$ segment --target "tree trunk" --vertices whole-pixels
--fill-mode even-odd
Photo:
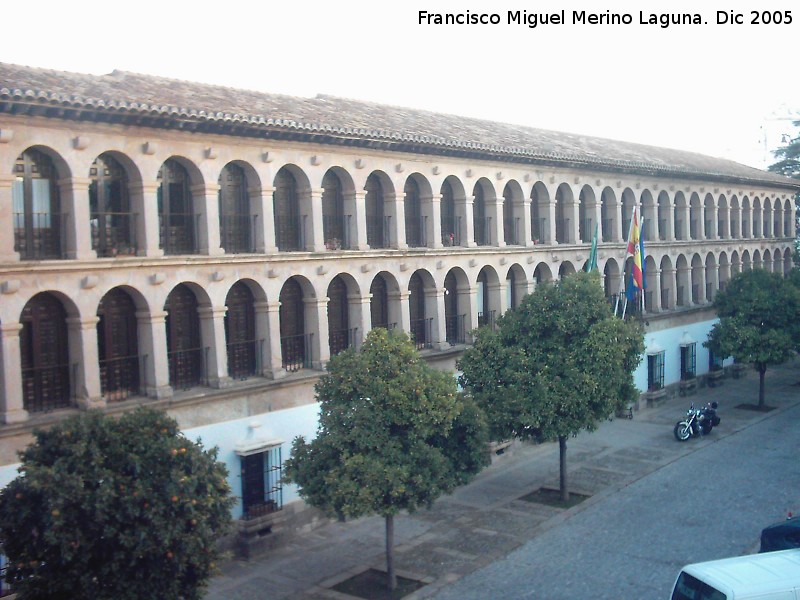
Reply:
[[[393,548],[394,528],[393,515],[388,515],[385,517],[386,529],[386,552],[388,588],[391,591],[395,590],[397,586],[397,580],[394,568],[394,552]]]
[[[766,365],[761,364],[758,366],[759,376],[759,409],[763,409],[765,405],[765,381]]]
[[[566,436],[559,436],[558,441],[559,441],[560,461],[560,493],[562,502],[569,502],[569,494],[567,478],[567,468],[566,455],[567,449]]]

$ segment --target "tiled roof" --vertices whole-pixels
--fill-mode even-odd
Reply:
[[[120,71],[100,76],[57,71],[0,63],[0,111],[14,111],[14,107],[30,106],[59,109],[53,116],[72,118],[70,111],[123,121],[127,118],[158,119],[159,126],[197,126],[206,130],[225,131],[235,127],[238,134],[264,137],[293,135],[299,139],[320,137],[322,142],[379,147],[443,155],[474,155],[483,158],[535,164],[591,167],[605,171],[675,176],[796,187],[800,182],[727,160],[689,152],[591,137],[322,95],[311,98],[294,97],[177,80]]]

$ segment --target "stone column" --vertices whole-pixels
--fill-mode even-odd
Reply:
[[[442,239],[441,220],[441,194],[433,194],[432,196],[421,199],[423,207],[428,204],[430,210],[424,211],[431,215],[427,228],[426,234],[428,241],[428,247],[439,248],[443,247]]]
[[[404,206],[404,192],[397,192],[393,198],[387,193],[384,206],[389,208],[390,224],[389,231],[391,239],[388,242],[388,247],[398,249],[407,249],[408,245],[406,240]]]
[[[347,294],[349,315],[351,327],[355,326],[357,335],[353,343],[356,349],[359,349],[372,327],[371,322],[371,293],[364,296],[357,294]]]
[[[206,377],[210,387],[219,389],[231,386],[231,380],[228,374],[227,353],[227,348],[224,322],[224,318],[228,307],[199,306],[197,310],[199,315],[202,343],[207,352]]]
[[[674,309],[677,305],[677,292],[678,282],[677,269],[672,268],[661,271],[662,278],[666,278],[671,285],[671,288],[669,294],[669,304],[666,308],[667,310]]]
[[[615,223],[613,227],[617,234],[616,239],[617,242],[626,242],[629,231],[623,231],[623,226],[622,203],[618,200],[612,200],[609,204],[613,213],[613,219]]]
[[[284,377],[288,374],[283,367],[280,334],[280,302],[259,301],[254,303],[257,337],[262,340],[263,348],[261,371],[262,376],[272,379],[279,379]]]
[[[366,191],[356,191],[352,208],[354,220],[355,234],[351,242],[351,249],[356,250],[369,250],[367,231],[366,206]]]
[[[214,256],[225,253],[220,244],[219,209],[219,184],[203,184],[191,186],[192,201],[195,214],[198,215],[196,225],[197,231],[196,246],[199,254]]]
[[[580,213],[580,202],[573,199],[573,203],[566,203],[564,212],[566,217],[570,220],[568,228],[565,223],[566,243],[575,244],[579,242],[579,233],[580,229],[579,225]],[[589,239],[591,242],[591,233],[589,233]]]
[[[62,225],[62,243],[65,250],[65,256],[69,259],[85,260],[96,258],[96,253],[91,247],[91,234],[89,200],[89,186],[92,181],[88,178],[74,178],[59,179],[58,184],[60,194],[61,210],[63,216]]]
[[[305,242],[305,251],[322,252],[326,251],[324,236],[324,226],[322,204],[323,188],[310,189],[310,214],[302,225]]]
[[[253,245],[257,253],[275,254],[277,250],[274,223],[274,213],[273,196],[275,188],[267,186],[259,188],[252,188],[248,190],[248,194],[250,202],[251,217],[254,223],[254,236]]]
[[[711,223],[710,239],[720,239],[718,224],[719,209],[715,204],[711,209],[710,221]]]
[[[100,382],[99,357],[97,338],[97,324],[99,319],[96,315],[82,318],[76,317],[67,318],[69,357],[71,376],[75,378],[72,382],[77,404],[82,409],[100,408],[105,406],[105,401],[102,396]]]
[[[463,205],[464,209],[462,239],[462,246],[472,248],[477,247],[474,230],[474,196],[468,196],[465,197]]]
[[[158,209],[158,196],[159,184],[149,183],[151,184],[130,185],[129,190],[131,196],[132,212],[136,215],[135,219],[137,256],[156,257],[164,256],[164,251],[161,246],[160,231],[161,221]]]
[[[469,339],[469,333],[478,327],[477,287],[473,287],[463,290],[459,287],[458,292],[458,303],[459,307],[467,307],[462,311],[465,315],[465,321],[464,325],[465,331],[465,337]],[[475,341],[470,339],[467,341],[472,344]]]
[[[165,322],[167,313],[163,311],[151,313],[143,310],[136,313],[138,329],[138,337],[140,345],[140,351],[143,355],[143,380],[145,392],[148,397],[159,399],[172,397],[173,391],[169,381],[169,369]]]
[[[305,311],[306,333],[314,333],[311,346],[311,354],[310,361],[314,370],[324,370],[330,359],[329,326],[328,322],[327,309],[329,298],[324,297],[320,298],[304,298]]]
[[[450,348],[446,338],[446,321],[444,301],[445,288],[426,288],[424,292],[425,298],[425,313],[427,318],[433,317],[431,337],[431,342],[434,349],[443,350]]]
[[[699,283],[698,281],[699,289],[698,300],[697,304],[703,304],[707,302],[706,293],[706,287],[705,266],[703,265],[698,268],[699,276]],[[689,267],[693,270],[695,267]]]
[[[543,213],[547,215],[546,220],[546,230],[543,234],[543,243],[550,244],[556,244],[556,205],[555,200],[551,200],[546,203],[543,211],[540,210],[540,214]]]
[[[388,292],[387,297],[389,306],[388,311],[389,324],[395,323],[395,328],[408,334],[410,333],[410,310],[409,303],[410,291]]]
[[[532,200],[529,198],[523,198],[514,201],[514,211],[515,217],[520,216],[521,224],[519,232],[520,238],[518,241],[519,244],[526,247],[533,247],[531,219],[531,204]]]
[[[656,267],[654,274],[655,288],[652,292],[652,296],[653,300],[652,305],[650,312],[661,312],[662,308],[661,303],[661,270]]]
[[[0,177],[0,223],[4,224],[4,227],[0,233],[0,263],[15,262],[19,261],[19,253],[14,250],[15,242],[12,192],[14,180],[13,178]]]
[[[742,235],[742,210],[741,205],[737,203],[737,208],[731,208],[730,210],[731,220],[736,219],[736,226],[730,228],[730,234],[732,238],[737,239],[741,239]]]
[[[674,198],[669,200],[667,213],[666,232],[666,240],[671,242],[676,240],[676,235],[674,226],[675,220],[675,209]]]
[[[23,408],[23,389],[21,369],[20,341],[19,336],[22,326],[19,322],[0,323],[0,365],[2,369],[0,373],[0,422],[8,424],[23,422],[29,418],[28,412]]]
[[[490,227],[489,231],[491,236],[490,245],[498,247],[502,247],[506,245],[504,237],[503,202],[503,196],[486,201],[487,215],[490,219]]]

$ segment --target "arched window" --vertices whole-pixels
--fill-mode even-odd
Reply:
[[[274,221],[276,242],[279,251],[298,251],[304,249],[304,243],[300,220],[299,211],[296,179],[288,169],[282,168],[275,177],[274,184],[275,188],[273,194]]]
[[[69,406],[71,401],[68,337],[66,322],[66,313],[60,301],[49,293],[39,293],[26,304],[21,316],[20,346],[23,394],[23,408],[29,412],[41,412]]]
[[[122,400],[140,393],[139,363],[136,307],[130,296],[123,290],[116,288],[107,293],[100,301],[97,312],[98,319],[97,328],[101,389],[104,398],[108,401]]]
[[[450,246],[457,246],[461,245],[460,234],[460,222],[456,217],[454,193],[450,182],[445,181],[441,189],[441,202],[440,206],[441,214],[441,224],[442,242],[445,247]]]
[[[219,202],[220,236],[221,245],[225,252],[230,254],[253,252],[253,226],[249,208],[249,201],[247,193],[247,180],[243,169],[236,164],[230,163],[223,168],[218,181],[219,187],[218,197]]]
[[[372,328],[382,327],[389,328],[388,299],[388,288],[385,280],[383,276],[379,275],[374,278],[370,288],[371,299],[370,300],[371,324]]]
[[[169,295],[165,304],[168,360],[170,384],[173,388],[186,389],[201,384],[203,379],[205,356],[204,350],[201,345],[200,326],[197,308],[197,301],[193,292],[185,284],[179,284]]]
[[[323,231],[325,247],[330,250],[345,249],[349,248],[349,231],[344,213],[344,202],[341,181],[334,171],[328,171],[323,178],[322,185],[323,190],[322,195]]]
[[[426,228],[423,222],[419,187],[414,179],[410,178],[405,182],[404,193],[404,209],[406,232],[406,239],[408,247],[424,247],[426,244],[424,239]]]
[[[445,312],[445,322],[446,340],[451,345],[464,342],[465,337],[464,333],[464,315],[458,315],[458,289],[457,280],[454,274],[450,271],[445,278],[444,284],[445,292],[444,298]]]
[[[192,254],[197,252],[196,243],[196,219],[194,211],[192,198],[189,188],[189,178],[185,168],[173,159],[168,159],[162,166],[158,174],[158,209],[160,220],[160,246],[167,255]]]
[[[474,192],[473,211],[474,231],[475,241],[478,246],[484,246],[490,244],[489,220],[486,215],[486,209],[483,189],[480,185],[476,185]]]
[[[135,217],[131,210],[128,192],[128,181],[126,172],[119,163],[110,155],[104,154],[95,159],[90,169],[90,181],[89,190],[91,235],[92,247],[99,257],[132,256],[136,254]]]
[[[310,367],[310,357],[309,336],[305,336],[303,292],[300,285],[293,277],[284,284],[279,297],[280,306],[279,313],[282,357],[282,365],[285,370],[291,372],[306,367]]]
[[[226,305],[227,309],[224,322],[226,335],[228,366],[228,373],[231,378],[244,379],[257,373],[257,355],[258,350],[256,336],[254,298],[249,288],[243,282],[237,282],[231,288],[226,297]]]
[[[426,319],[425,306],[425,298],[424,285],[421,277],[418,273],[414,273],[411,278],[409,284],[409,302],[410,324],[410,333],[413,341],[418,349],[426,348],[431,346],[431,335],[432,319]]]
[[[482,269],[478,276],[477,285],[478,327],[489,325],[493,326],[495,317],[494,312],[489,310],[489,299],[487,273]]]
[[[337,275],[329,286],[327,294],[329,299],[327,308],[328,318],[330,354],[334,355],[354,344],[355,331],[351,330],[349,322],[349,310],[347,296],[347,287],[343,279]]]
[[[23,260],[50,259],[63,258],[62,238],[63,216],[60,211],[59,193],[56,183],[58,175],[51,159],[43,153],[33,148],[21,153],[15,164],[14,171],[15,178],[12,184],[12,208],[14,225],[15,249]]]
[[[371,174],[368,178],[365,187],[365,205],[367,225],[367,242],[370,248],[386,248],[389,240],[387,218],[384,213],[384,205],[383,188],[379,179],[375,174]]]

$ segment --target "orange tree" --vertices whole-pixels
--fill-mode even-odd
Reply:
[[[72,417],[47,430],[34,431],[35,442],[21,453],[20,475],[0,492],[0,539],[8,559],[7,579],[20,600],[47,598],[91,598],[95,600],[136,600],[145,596],[173,600],[199,600],[217,559],[216,540],[230,526],[232,501],[225,466],[216,460],[216,450],[207,450],[182,436],[175,421],[161,412],[141,408],[115,419],[95,410]]]
[[[566,463],[567,437],[576,435],[582,430],[595,430],[599,421],[609,417],[616,409],[637,396],[632,375],[644,350],[644,336],[640,325],[632,320],[626,321],[613,316],[596,272],[578,272],[554,284],[540,284],[533,294],[527,295],[516,309],[507,311],[498,321],[497,329],[479,328],[474,346],[466,350],[459,364],[462,384],[484,410],[494,440],[518,439],[540,442],[558,440],[560,453],[560,488],[562,501],[569,500]]]
[[[378,514],[385,518],[386,531],[387,587],[394,589],[396,585],[393,563],[393,517],[402,510],[413,511],[421,507],[428,507],[441,495],[470,480],[489,461],[484,417],[472,400],[459,393],[453,374],[429,367],[404,334],[374,328],[368,335],[360,351],[349,349],[332,357],[324,374],[315,387],[320,406],[320,417],[316,438],[309,442],[301,437],[294,439],[291,457],[284,464],[286,481],[299,484],[301,496],[310,504],[341,518]]]

